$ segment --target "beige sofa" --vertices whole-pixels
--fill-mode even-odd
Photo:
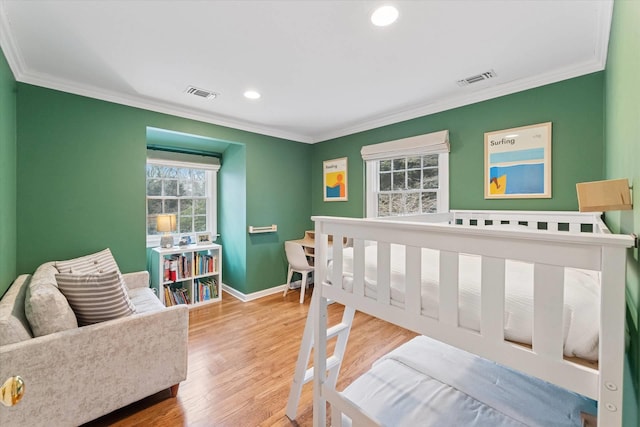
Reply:
[[[60,326],[61,321],[70,311],[64,305],[64,299],[47,297],[47,303],[60,305],[51,312],[67,310],[67,314],[54,315],[52,319],[39,319],[46,328],[51,327],[58,330],[34,337],[29,321],[37,317],[32,311],[31,301],[28,305],[29,319],[25,314],[25,294],[31,296],[33,287],[27,291],[32,281],[49,285],[56,280],[54,263],[43,264],[33,275],[20,275],[0,300],[0,384],[10,377],[20,375],[25,381],[25,393],[23,399],[13,407],[0,406],[0,426],[76,426],[94,419],[167,388],[175,395],[179,383],[186,378],[187,367],[188,311],[186,306],[164,307],[148,286],[148,272],[123,274],[129,298],[135,306],[136,312],[128,316],[80,327],[74,326],[75,318],[70,317],[71,324]]]

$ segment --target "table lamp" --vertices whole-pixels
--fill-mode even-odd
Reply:
[[[173,247],[173,237],[170,233],[176,230],[176,216],[173,214],[163,214],[157,216],[157,231],[164,232],[160,243],[162,248],[169,248]]]

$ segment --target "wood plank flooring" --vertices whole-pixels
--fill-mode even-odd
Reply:
[[[293,291],[283,298],[280,293],[246,303],[240,302],[226,293],[221,302],[190,311],[188,378],[181,383],[177,398],[170,398],[168,389],[85,425],[85,427],[112,426],[312,426],[312,383],[304,386],[296,421],[290,421],[284,414],[310,299],[310,291],[305,297],[305,304],[299,304],[299,292]],[[338,382],[339,391],[368,369],[375,360],[392,349],[414,337],[414,333],[357,312]],[[337,323],[342,316],[343,306],[331,304],[328,311],[331,324]]]

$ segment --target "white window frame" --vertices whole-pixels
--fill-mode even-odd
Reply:
[[[438,154],[438,187],[436,191],[437,203],[437,213],[449,212],[449,149],[448,130],[432,133],[363,147],[361,152],[365,165],[365,214],[367,218],[378,218],[379,161],[420,156],[431,154]]]
[[[212,240],[217,239],[217,173],[220,169],[220,165],[172,160],[147,158],[146,164],[182,168],[199,169],[207,171],[208,186],[209,192],[207,203],[207,222],[209,230],[207,230],[212,236]],[[160,245],[161,235],[147,235],[148,227],[147,221],[148,212],[145,212],[145,230],[147,247],[156,247]],[[196,242],[196,231],[189,233],[173,233],[175,245],[182,236],[191,236],[191,241]],[[146,192],[146,184],[145,187],[145,209],[147,209],[146,204],[147,197]]]
[[[379,160],[366,161],[366,218],[373,218],[378,217],[378,204],[379,182]],[[438,189],[434,191],[437,198],[437,213],[449,212],[449,176],[448,165],[449,153],[440,153],[438,156]],[[412,156],[394,156],[386,160],[408,157]]]

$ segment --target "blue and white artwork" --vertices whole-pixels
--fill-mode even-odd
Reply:
[[[485,198],[551,198],[551,122],[542,124],[510,129],[485,134]]]

